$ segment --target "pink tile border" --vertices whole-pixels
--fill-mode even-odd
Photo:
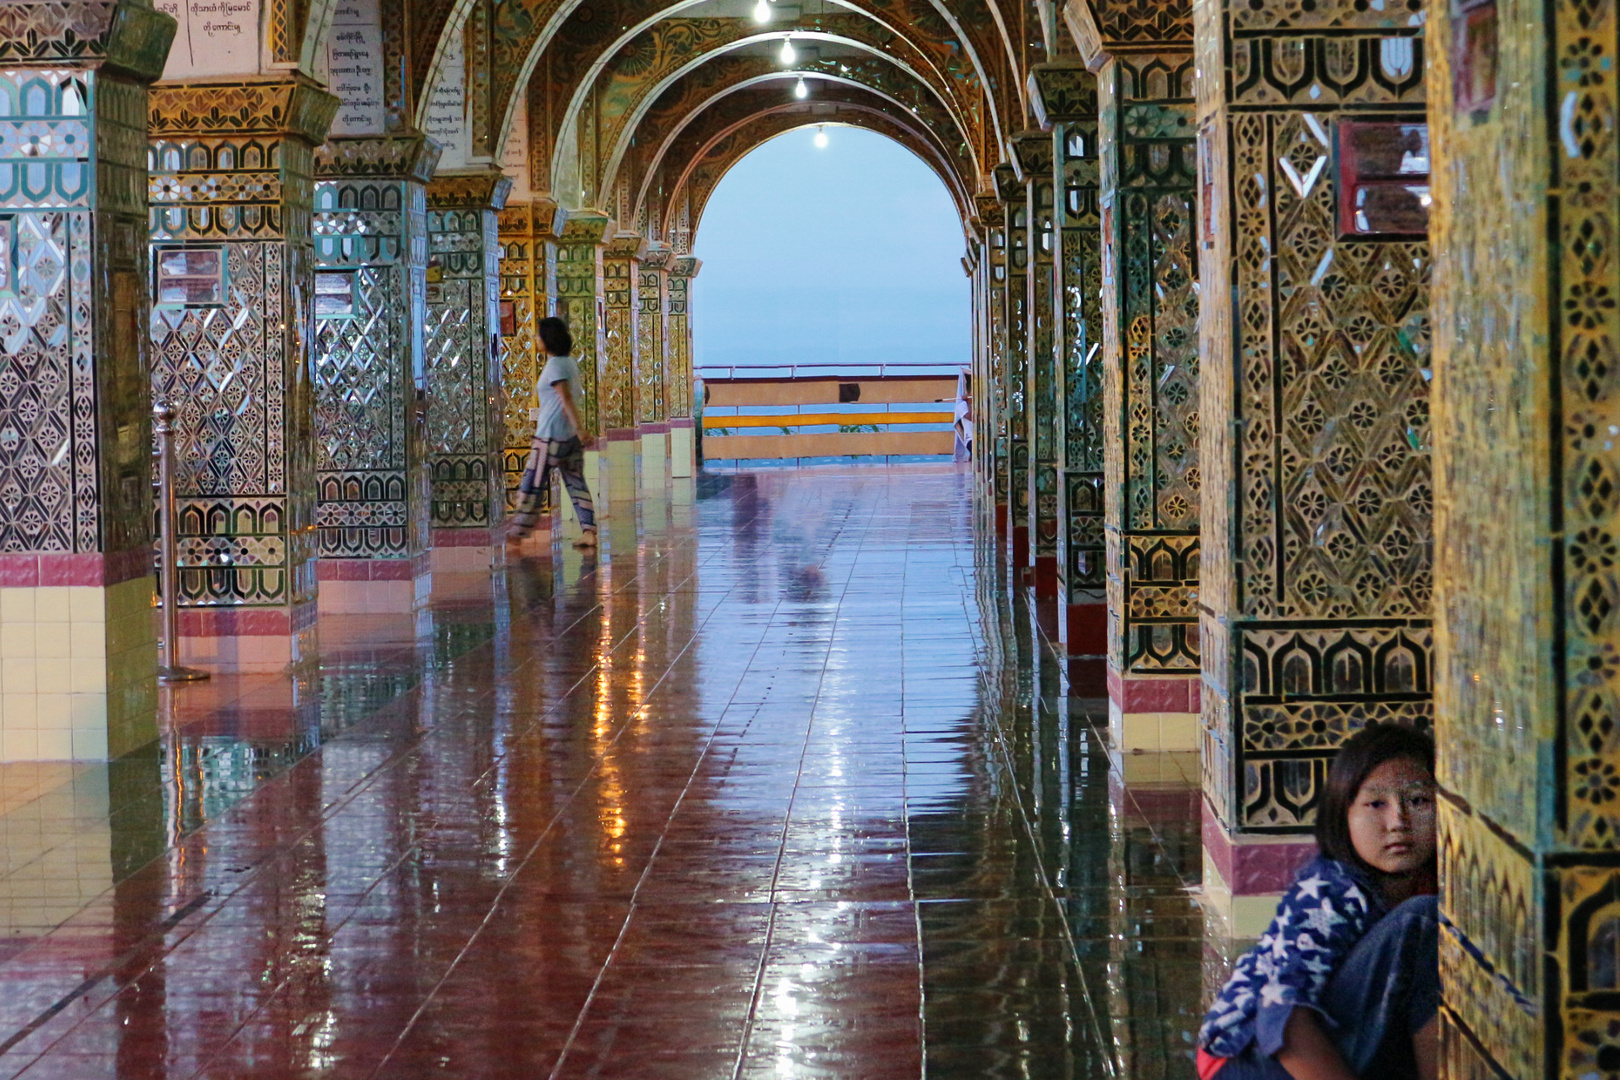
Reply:
[[[487,547],[495,545],[492,528],[485,526],[469,528],[438,528],[431,530],[431,543],[433,547],[445,548],[464,547]]]
[[[668,429],[690,429],[695,427],[695,422],[693,418],[687,417],[670,418],[667,425]]]
[[[153,553],[147,547],[113,553],[24,553],[0,555],[0,587],[111,586],[153,573]]]
[[[317,561],[317,578],[321,581],[388,581],[411,580],[427,571],[427,567],[417,568],[417,559],[344,559],[322,558]]]
[[[1108,693],[1111,701],[1119,705],[1124,713],[1198,713],[1201,709],[1201,679],[1197,676],[1175,677],[1126,677],[1111,668],[1108,673]]]
[[[638,435],[637,428],[612,428],[605,432],[603,438],[605,442],[618,442],[634,440]]]
[[[1230,837],[1206,799],[1202,804],[1201,836],[1204,848],[1234,896],[1268,895],[1282,892],[1290,885],[1298,869],[1317,852],[1316,843],[1309,838],[1262,840]]]
[[[644,435],[651,434],[665,434],[670,430],[671,424],[660,422],[658,423],[646,423],[638,426],[639,433]]]

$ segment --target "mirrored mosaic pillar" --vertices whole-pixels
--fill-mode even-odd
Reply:
[[[1028,583],[1030,560],[1030,473],[1028,339],[1029,212],[1027,194],[1010,163],[996,166],[995,177],[999,195],[1005,207],[1004,248],[1005,283],[998,298],[1004,306],[1002,352],[1006,384],[1005,414],[1008,464],[1007,525],[1010,584],[1016,588]]]
[[[426,185],[438,160],[438,145],[419,135],[331,138],[316,154],[314,351],[319,607],[328,612],[409,611],[426,599],[431,580],[428,549],[430,491],[426,464],[425,275],[427,260]]]
[[[1309,837],[1329,762],[1344,740],[1367,721],[1400,721],[1427,727],[1431,720],[1431,483],[1428,424],[1430,254],[1426,236],[1428,165],[1421,26],[1390,27],[1388,15],[1344,0],[1318,10],[1334,29],[1296,28],[1280,8],[1200,0],[1194,11],[1200,64],[1199,139],[1201,178],[1200,279],[1208,297],[1200,341],[1203,490],[1203,745],[1212,895],[1230,896],[1245,933],[1272,914],[1269,895],[1281,892],[1313,845]],[[1301,57],[1302,68],[1287,72],[1266,60],[1277,55]]]
[[[515,204],[510,203],[497,215],[500,246],[500,290],[498,313],[502,352],[502,398],[504,414],[503,473],[507,508],[511,507],[529,455],[537,418],[536,388],[545,358],[538,339],[538,320],[555,314],[557,302],[557,241],[568,214],[551,199]]]
[[[609,477],[609,498],[633,497],[635,492],[638,443],[640,340],[638,328],[640,311],[639,283],[641,260],[648,243],[640,234],[622,233],[612,238],[603,249],[604,359],[600,372],[598,407]]]
[[[1198,586],[1199,538],[1198,387],[1194,113],[1190,10],[1180,2],[1154,6],[1148,14],[1130,5],[1071,1],[1063,13],[1088,65],[1098,74],[1102,288],[1105,502],[1105,565],[1108,599],[1108,688],[1110,720],[1116,751],[1195,749],[1199,700]]]
[[[701,260],[689,255],[678,255],[671,260],[667,283],[668,333],[666,353],[666,399],[670,428],[670,474],[672,478],[691,477],[694,471],[696,450],[694,420],[694,359],[692,343],[691,302],[691,283],[701,268]]]
[[[102,759],[123,754],[157,736],[151,528],[149,342],[143,328],[151,310],[146,257],[148,86],[161,73],[175,21],[139,3],[84,8],[32,5],[24,11],[29,38],[9,38],[0,72],[0,172],[9,179],[0,196],[0,667],[0,761]]]
[[[1615,963],[1620,926],[1620,584],[1614,571],[1620,539],[1620,252],[1614,247],[1620,171],[1620,83],[1614,63],[1619,12],[1614,1],[1543,6],[1512,0],[1428,5],[1427,88],[1433,140],[1433,472],[1435,492],[1435,700],[1440,772],[1442,1075],[1450,1077],[1609,1077],[1620,1068],[1620,972]]]
[[[310,656],[315,635],[317,547],[313,356],[315,258],[313,244],[314,150],[323,140],[339,101],[301,77],[275,81],[228,80],[156,86],[150,101],[150,247],[155,291],[151,322],[153,396],[177,408],[180,659],[184,664],[248,671],[278,670]]]
[[[1070,661],[1071,686],[1082,696],[1102,696],[1106,686],[1107,611],[1104,566],[1104,436],[1102,388],[1101,232],[1096,77],[1079,64],[1039,64],[1031,73],[1036,113],[1050,129],[1056,186],[1054,288],[1059,310],[1052,329],[1059,405],[1057,570],[1062,611],[1061,633]]]
[[[501,363],[499,336],[499,247],[496,219],[510,190],[511,180],[497,170],[436,175],[427,187],[428,231],[426,370],[428,411],[432,566],[435,571],[474,571],[488,569],[502,552],[499,529],[505,502],[502,462],[505,437],[500,399]]]
[[[652,245],[643,253],[638,280],[638,346],[637,397],[639,441],[641,445],[642,479],[644,487],[663,489],[668,473],[669,418],[667,403],[667,361],[668,331],[667,298],[669,270],[675,253],[664,245]]]
[[[579,364],[582,386],[578,405],[582,420],[600,441],[602,434],[599,388],[603,380],[606,358],[603,247],[614,226],[613,220],[599,213],[583,211],[570,213],[559,242],[557,278],[559,316],[567,322],[574,340],[574,357]],[[587,478],[598,495],[601,487],[601,441],[597,448],[587,452]],[[599,514],[608,510],[605,498],[600,500]]]
[[[982,320],[984,325],[986,387],[983,432],[992,492],[992,517],[996,536],[1004,543],[1010,543],[1011,444],[1008,423],[1009,396],[1006,345],[1006,302],[1007,282],[1005,207],[995,196],[978,196],[975,200],[984,237],[985,259]]]
[[[1059,384],[1054,350],[1054,185],[1052,136],[1046,131],[1027,131],[1016,135],[1011,142],[1023,180],[1024,205],[1028,222],[1026,271],[1022,281],[1026,289],[1026,377],[1023,424],[1029,456],[1025,491],[1026,509],[1023,521],[1028,530],[1030,583],[1038,600],[1057,599],[1058,477],[1057,473]],[[1056,640],[1060,633],[1055,623],[1046,629],[1049,639]],[[1051,609],[1041,608],[1042,618]]]

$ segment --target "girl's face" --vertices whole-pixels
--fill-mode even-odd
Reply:
[[[1405,875],[1426,868],[1436,856],[1436,815],[1433,777],[1422,764],[1409,758],[1395,758],[1380,765],[1367,776],[1348,812],[1349,835],[1356,853],[1373,868],[1388,875]]]

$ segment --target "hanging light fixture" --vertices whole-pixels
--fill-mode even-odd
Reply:
[[[814,145],[819,149],[825,149],[828,145],[828,137],[823,126],[818,126],[817,132],[814,138]]]
[[[796,61],[797,55],[791,40],[791,35],[785,35],[780,53],[780,61],[785,65],[793,65]]]
[[[808,97],[809,90],[805,80],[801,74],[797,81],[794,90],[794,96],[798,99],[804,99]]]
[[[770,21],[771,14],[769,5],[767,0],[758,0],[753,10],[753,18],[756,23],[764,24]]]

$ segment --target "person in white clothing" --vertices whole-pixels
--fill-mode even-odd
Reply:
[[[513,539],[520,539],[535,528],[541,515],[549,510],[552,471],[559,473],[574,506],[583,532],[573,546],[592,549],[598,545],[593,501],[584,476],[584,450],[595,441],[582,423],[576,402],[580,374],[578,364],[571,356],[573,339],[565,321],[550,316],[539,323],[539,338],[547,359],[537,385],[538,417],[528,465],[521,482],[513,523]]]

